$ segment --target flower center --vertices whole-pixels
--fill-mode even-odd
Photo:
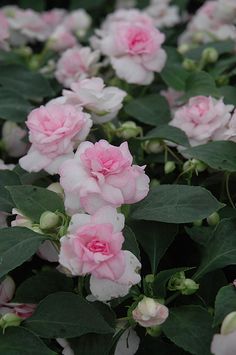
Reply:
[[[105,255],[108,255],[109,253],[109,244],[107,242],[101,241],[96,238],[94,238],[89,243],[88,242],[86,246],[88,250],[94,253],[101,253]]]

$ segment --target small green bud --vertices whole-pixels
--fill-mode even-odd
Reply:
[[[207,47],[209,48],[205,48],[202,53],[202,59],[207,63],[215,63],[218,59],[219,55],[216,49],[212,47]]]
[[[184,54],[190,50],[191,48],[191,46],[189,44],[185,43],[183,44],[182,44],[178,47],[178,51],[180,54]]]
[[[182,170],[185,172],[189,170],[191,169],[189,168],[192,168],[191,160],[186,161],[183,165]]]
[[[112,139],[114,136],[116,132],[116,128],[114,124],[111,122],[107,122],[102,125],[103,129],[109,140],[113,140]]]
[[[152,179],[150,183],[150,187],[155,187],[160,185],[160,181],[157,179]]]
[[[168,290],[172,291],[181,290],[182,288],[183,283],[185,280],[185,276],[184,272],[179,272],[175,274],[170,278],[170,279],[168,283]]]
[[[190,279],[186,278],[188,279],[185,279],[183,283],[182,288],[180,291],[183,295],[190,295],[195,293],[199,288],[199,284],[197,284],[194,280]]]
[[[147,332],[150,336],[155,337],[161,336],[160,335],[162,331],[161,326],[159,325],[157,325],[149,328],[147,328]]]
[[[133,138],[141,134],[142,132],[142,128],[136,125],[136,123],[132,121],[127,121],[122,124],[121,127],[116,130],[116,135],[121,138],[128,140],[128,139]]]
[[[143,149],[149,154],[151,153],[156,154],[161,153],[163,150],[163,145],[162,145],[160,140],[156,139],[151,139],[153,140],[146,140],[143,145]]]
[[[172,161],[168,161],[165,163],[164,170],[165,174],[169,174],[175,170],[176,168],[176,166],[174,162]]]
[[[193,38],[193,42],[197,43],[201,43],[203,41],[204,37],[204,33],[200,31],[199,31],[195,33],[194,32]]]
[[[194,226],[198,227],[202,226],[203,221],[199,219],[200,220],[195,220],[193,223]]]
[[[214,226],[218,224],[220,220],[220,217],[218,213],[216,212],[213,213],[209,216],[207,217],[207,221],[210,226]]]
[[[18,316],[13,313],[6,313],[5,316],[4,314],[0,320],[0,327],[4,328],[2,329],[4,330],[8,327],[15,326],[19,326],[22,321],[22,319]]]
[[[198,172],[202,172],[206,170],[207,169],[207,165],[201,161],[196,159],[192,159],[191,162],[194,166],[194,169]]]
[[[235,331],[236,329],[236,311],[229,313],[225,318],[222,324],[221,329],[221,334],[225,335]]]
[[[187,58],[183,61],[182,65],[183,67],[183,68],[189,71],[192,71],[196,70],[197,67],[195,61],[191,59]]]
[[[60,217],[56,214],[50,211],[46,211],[41,215],[40,220],[40,228],[44,230],[45,229],[50,229],[58,226],[60,221]]]
[[[145,282],[149,283],[153,283],[154,279],[155,279],[155,275],[153,274],[149,274],[145,276]]]

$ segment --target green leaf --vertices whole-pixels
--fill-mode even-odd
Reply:
[[[192,305],[190,306],[184,306],[170,309],[170,313],[168,318],[166,322],[162,325],[162,329],[167,337],[178,346],[191,353],[195,355],[210,355],[210,346],[212,339],[214,333],[211,325],[212,321],[210,314],[203,308],[199,306]]]
[[[160,74],[162,79],[167,85],[167,86],[172,88],[178,91],[185,91],[186,83],[186,81],[190,75],[189,72],[184,69],[180,63],[168,63],[168,61],[166,65]]]
[[[185,229],[187,233],[193,241],[201,245],[206,247],[208,243],[212,236],[214,229],[214,227],[198,226],[197,226],[190,227],[185,227]]]
[[[198,146],[185,150],[185,153],[189,156],[198,159],[202,161],[211,167],[215,169],[220,170],[231,172],[236,172],[236,143],[229,141],[215,141],[202,145]]]
[[[87,1],[81,0],[70,0],[70,10],[74,10],[79,8],[83,8],[90,11],[96,9],[100,7],[104,4],[105,0],[85,0]]]
[[[4,187],[7,185],[14,185],[21,184],[20,180],[17,174],[12,171],[8,170],[1,170],[0,173],[0,210],[2,211],[11,213],[14,206],[14,204],[11,197],[9,191]]]
[[[33,331],[39,336],[47,338],[56,338],[60,337],[65,338],[71,338],[90,333],[106,334],[113,333],[113,329],[108,324],[92,304],[83,299],[81,296],[72,293],[64,292],[58,292],[50,295],[40,302],[35,312],[32,317],[27,319],[24,323],[25,326]]]
[[[56,353],[48,348],[46,346],[42,340],[32,332],[22,327],[8,327],[3,335],[2,331],[0,334],[0,355],[56,355]]]
[[[110,348],[112,341],[112,335],[108,334],[103,335],[99,334],[87,334],[78,338],[74,338],[69,341],[71,347],[74,352],[74,355],[96,355],[100,354],[105,355],[109,355]]]
[[[44,0],[39,0],[35,1],[29,0],[20,0],[20,2],[19,6],[22,8],[26,9],[30,8],[36,11],[44,11],[46,7],[46,1]]]
[[[131,252],[140,260],[140,252],[139,247],[137,242],[136,237],[134,233],[130,227],[126,225],[123,231],[123,234],[125,238],[125,240],[122,247],[123,250],[128,250]]]
[[[178,232],[178,226],[174,224],[170,224],[153,222],[143,222],[136,221],[132,226],[135,232],[136,237],[141,245],[146,254],[148,255],[152,270],[152,274],[156,273],[159,262],[166,252],[168,248],[172,243],[175,237]]]
[[[223,204],[217,201],[213,195],[207,190],[201,187],[196,186],[178,185],[160,185],[150,190],[148,196],[141,202],[137,204],[133,209],[132,218],[140,220],[149,220],[170,223],[186,223],[205,218],[209,216],[209,215],[223,207]]]
[[[220,94],[216,86],[215,81],[212,76],[211,77],[208,73],[201,71],[200,72],[196,72],[192,74],[187,78],[185,92],[186,90],[186,98],[190,98],[194,96],[202,95],[209,96],[207,95],[218,97],[220,97]]]
[[[154,296],[158,297],[159,298],[165,298],[166,296],[166,285],[170,278],[174,275],[179,272],[185,272],[194,268],[189,267],[178,267],[180,268],[176,268],[164,270],[160,271],[155,277],[153,284],[153,288]]]
[[[58,211],[64,213],[64,206],[62,198],[55,193],[44,188],[34,186],[22,185],[20,186],[8,186],[7,188],[14,202],[16,208],[20,210],[25,216],[29,218],[34,222],[39,222],[41,214],[46,211],[50,211],[54,212]]]
[[[56,270],[52,269],[53,270],[48,270],[42,271],[31,277],[27,279],[17,288],[16,293],[14,298],[14,302],[23,303],[37,303],[50,294],[61,291],[66,291],[68,292],[73,291],[74,286],[73,279],[68,277],[61,273]]]
[[[189,58],[195,60],[199,60],[201,57],[203,50],[210,47],[210,48],[214,48],[217,50],[218,54],[230,53],[234,51],[235,45],[234,41],[230,40],[226,40],[228,41],[212,42],[208,43],[203,45],[197,46],[197,48],[192,49],[187,52],[186,55]]]
[[[20,95],[10,90],[0,89],[0,118],[6,120],[8,120],[16,122],[24,122],[26,119],[28,114],[33,108],[33,106],[25,99]]]
[[[210,307],[214,308],[215,304],[215,299],[218,292],[220,288],[228,284],[228,282],[223,271],[224,270],[215,270],[203,276],[200,281],[200,286],[197,295],[201,297],[204,301],[207,306]]]
[[[0,64],[0,84],[4,86],[5,89],[13,90],[17,93],[19,93],[25,98],[33,99],[38,100],[47,97],[53,96],[54,93],[48,81],[39,73],[31,72],[24,67],[19,65],[13,64],[12,65],[8,64]]]
[[[188,139],[185,133],[181,129],[168,125],[161,125],[149,131],[143,139],[147,140],[154,139],[158,139],[167,140],[183,146],[189,147],[189,144]]]
[[[47,239],[47,236],[38,234],[27,228],[21,227],[7,228],[0,228],[0,254],[1,258],[0,271],[0,277],[4,276],[10,271],[14,269],[30,258],[36,251],[42,242]]]
[[[169,123],[171,116],[168,104],[165,98],[160,95],[156,94],[151,95],[147,96],[130,101],[125,107],[125,112],[132,117],[141,122],[147,124],[155,126],[162,124]]]
[[[219,291],[216,297],[215,304],[215,312],[214,317],[213,326],[216,326],[222,323],[225,317],[230,313],[236,310],[236,291],[234,286],[232,285],[227,285],[229,286],[222,287]]]
[[[189,355],[189,353],[187,353],[182,349],[179,348],[175,346],[175,344],[169,342],[165,342],[159,337],[154,337],[146,336],[142,338],[141,337],[141,342],[138,351],[134,354],[137,355],[142,355],[146,354],[151,355]]]
[[[224,99],[224,103],[227,104],[229,104],[236,105],[236,88],[232,86],[222,86],[224,87],[220,87],[219,90],[221,95]]]
[[[199,279],[208,272],[222,268],[229,265],[236,265],[236,219],[223,219],[218,225],[214,232],[212,237],[205,248],[201,264],[198,270],[194,276],[195,279]]]

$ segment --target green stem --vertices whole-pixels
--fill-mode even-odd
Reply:
[[[166,149],[169,154],[172,155],[181,165],[183,163],[181,159],[166,145]]]
[[[168,298],[166,299],[165,304],[166,305],[167,305],[177,298],[180,294],[180,292],[177,292],[175,293]]]
[[[227,196],[230,203],[233,209],[234,208],[235,210],[235,206],[233,200],[232,200],[229,188],[229,181],[230,175],[231,174],[227,173],[225,183]]]

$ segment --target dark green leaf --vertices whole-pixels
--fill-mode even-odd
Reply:
[[[208,73],[201,71],[203,72],[196,72],[192,74],[187,78],[185,92],[186,90],[186,98],[190,98],[194,96],[203,95],[208,96],[208,95],[216,97],[220,97],[220,94],[216,86],[215,81]]]
[[[12,228],[0,228],[0,254],[1,258],[0,269],[0,278],[6,274],[20,265],[31,257],[36,251],[42,242],[42,241],[46,240],[47,236],[38,234],[27,228],[21,227],[16,227]]]
[[[0,118],[16,122],[24,122],[26,119],[28,114],[32,109],[33,108],[31,104],[25,99],[20,95],[12,91],[8,90],[0,89]]]
[[[160,75],[163,80],[167,85],[168,86],[178,91],[185,91],[186,81],[189,76],[189,72],[184,69],[181,64],[177,63],[167,63]]]
[[[236,143],[229,141],[215,141],[209,143],[191,148],[184,151],[191,157],[193,157],[202,161],[211,167],[215,169],[220,170],[231,172],[236,172]]]
[[[27,279],[17,288],[16,293],[14,298],[14,302],[25,303],[37,303],[50,294],[61,291],[73,291],[74,286],[73,279],[68,277],[65,275],[53,269],[51,270],[42,271],[31,277]]]
[[[227,104],[231,104],[235,106],[236,104],[236,88],[232,86],[222,86],[224,87],[220,87],[219,90],[221,95],[224,99],[224,103]]]
[[[169,107],[167,102],[165,98],[157,94],[146,96],[141,98],[135,99],[130,102],[125,106],[125,110],[127,114],[141,122],[147,124],[151,125],[156,126],[160,124],[164,124],[169,122],[171,117]]]
[[[197,226],[190,227],[185,227],[185,229],[188,234],[193,241],[197,243],[206,247],[209,241],[212,236],[214,229],[214,227],[198,226]]]
[[[16,208],[20,210],[23,214],[35,222],[39,222],[41,214],[46,211],[50,211],[54,212],[58,211],[64,213],[64,206],[62,198],[55,193],[44,188],[34,186],[24,185],[19,186],[8,186],[7,188],[14,202]]]
[[[189,147],[189,144],[188,139],[186,135],[182,130],[172,126],[168,125],[162,125],[155,128],[148,132],[144,139],[161,139],[170,141],[183,146]]]
[[[210,345],[213,337],[212,320],[210,314],[203,308],[199,306],[192,305],[190,306],[184,306],[176,308],[171,309],[169,316],[167,320],[162,326],[163,331],[168,338],[178,346],[191,353],[195,355],[210,355]]]
[[[234,45],[235,47],[234,41],[230,40],[226,40],[228,41],[212,42],[208,43],[203,45],[197,46],[197,48],[192,49],[187,52],[186,55],[189,58],[195,60],[199,60],[201,57],[202,53],[205,48],[214,48],[217,50],[218,54],[230,53],[234,51]]]
[[[136,221],[132,226],[135,232],[135,234],[139,242],[146,253],[148,255],[152,270],[152,273],[155,274],[157,270],[158,265],[161,259],[173,241],[175,236],[178,232],[178,226],[174,224],[170,224],[154,222],[142,222]]]
[[[98,8],[104,4],[105,0],[85,0],[87,1],[81,0],[70,0],[70,9],[72,10],[80,8],[83,8],[87,10],[93,10]]]
[[[113,332],[113,330],[104,319],[92,304],[83,299],[81,296],[72,293],[64,292],[60,292],[49,295],[41,301],[32,317],[27,319],[24,323],[25,326],[33,331],[39,336],[47,338],[56,338],[60,337],[65,338],[71,338],[81,336],[89,333],[108,334]]]
[[[150,220],[171,223],[186,223],[205,218],[222,207],[224,205],[217,201],[213,195],[207,190],[201,187],[182,185],[161,185],[151,189],[147,197],[141,202],[136,205],[133,210],[132,217],[139,220]]]
[[[132,230],[129,226],[126,225],[123,231],[123,232],[125,239],[125,240],[122,247],[123,250],[127,250],[131,251],[140,261],[140,254],[139,247],[137,242],[136,237]]]
[[[109,355],[110,348],[112,341],[112,334],[87,334],[78,338],[74,338],[69,341],[71,347],[74,352],[74,355],[99,355],[97,354],[105,355]]]
[[[42,340],[32,332],[22,327],[10,327],[6,329],[4,334],[0,331],[0,355],[56,355],[56,353],[48,348],[46,346]]]
[[[7,185],[16,185],[21,183],[19,178],[17,174],[12,171],[8,170],[1,170],[0,173],[0,210],[6,212],[11,212],[14,206],[14,204],[11,197],[9,191],[4,187]]]
[[[44,0],[39,0],[35,1],[29,0],[20,0],[20,7],[25,9],[30,8],[36,11],[41,11],[45,10],[46,6],[46,1]]]
[[[222,268],[228,265],[236,265],[236,219],[223,219],[218,225],[212,237],[205,248],[201,264],[198,270],[195,275],[195,279],[199,279],[208,272]]]
[[[216,326],[223,322],[224,318],[230,313],[236,310],[236,290],[234,286],[232,285],[227,285],[229,286],[222,287],[219,291],[216,298],[215,303],[215,310],[213,326]]]

